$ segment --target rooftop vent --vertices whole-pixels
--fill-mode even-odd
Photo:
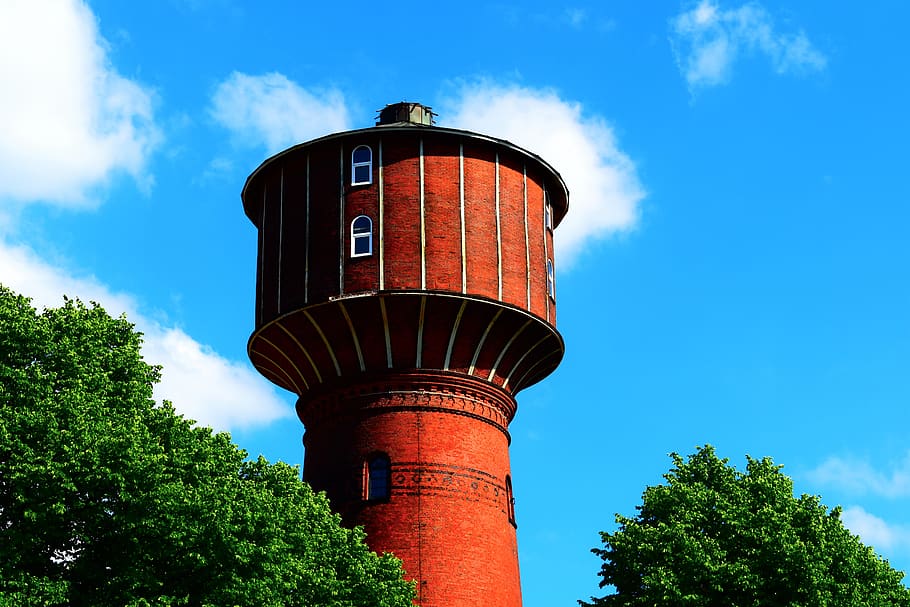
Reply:
[[[433,125],[436,114],[432,112],[430,107],[415,103],[405,102],[401,102],[387,105],[382,109],[378,111],[378,116],[377,125],[383,125],[401,123],[405,123],[427,125]]]

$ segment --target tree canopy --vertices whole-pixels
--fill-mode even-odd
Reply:
[[[207,605],[406,607],[412,605],[413,585],[403,580],[399,561],[388,555],[378,556],[365,547],[363,531],[344,529],[324,498],[300,480],[296,468],[249,457],[223,433],[215,434],[176,414],[170,403],[155,404],[151,393],[160,370],[141,359],[141,337],[125,318],[111,318],[101,307],[70,300],[59,308],[36,312],[29,300],[0,286],[0,605],[136,606]]]
[[[646,487],[637,515],[631,518],[616,514],[617,531],[600,533],[605,548],[592,551],[603,559],[600,588],[612,587],[613,592],[590,602],[578,601],[583,606],[698,606],[734,605],[738,607],[859,607],[910,606],[910,591],[900,583],[904,577],[842,525],[839,507],[829,511],[815,496],[794,497],[792,482],[771,459],[747,459],[746,472],[740,472],[716,455],[714,449],[706,445],[686,460],[672,453],[674,467],[664,476],[666,484]]]

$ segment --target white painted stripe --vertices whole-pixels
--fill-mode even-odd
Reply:
[[[306,181],[305,204],[305,250],[304,273],[304,304],[308,303],[309,262],[310,242],[310,157],[307,153],[306,160]]]
[[[546,223],[546,206],[547,194],[546,185],[544,185],[542,193],[543,195],[543,206],[542,210],[543,216],[542,218],[543,230],[544,261],[549,259],[548,234]],[[549,291],[544,299],[546,311],[546,320],[551,323],[550,312],[550,302]],[[545,281],[545,285],[548,285],[549,279],[548,276]],[[546,272],[546,266],[544,265],[543,271]],[[555,267],[554,269],[554,276],[555,274]]]
[[[329,354],[335,368],[337,376],[341,377],[341,370],[339,364],[332,348],[327,338],[322,330],[313,317],[312,317],[307,310],[303,310],[303,314],[308,318],[322,340]]]
[[[281,348],[264,337],[260,335],[257,337],[267,344],[271,346],[283,356],[291,365],[295,370],[305,385],[308,385],[304,377],[295,363]],[[300,395],[302,392],[297,382],[292,379],[291,380],[295,387],[295,391]]]
[[[542,343],[552,336],[548,334],[543,337],[526,351],[516,362],[503,384],[503,389],[506,389],[510,382],[511,378],[515,371],[521,364],[525,359],[528,356]]]
[[[450,366],[451,358],[457,333],[462,316],[466,308],[467,300],[463,300],[458,312],[453,326],[448,345],[444,366],[444,370],[449,370]]]
[[[421,296],[421,302],[419,315],[416,351],[416,367],[418,368],[422,367],[422,356],[423,336],[425,316],[426,298],[425,296]]]
[[[294,390],[297,391],[298,387],[295,381],[285,369],[275,361],[269,357],[265,355],[260,351],[257,351],[252,355],[263,359],[278,369],[283,377],[287,379],[288,382],[294,386]],[[309,385],[301,373],[300,377],[303,381],[306,388],[308,389]],[[277,346],[267,340],[263,339],[268,344],[277,349]]]
[[[267,195],[267,183],[263,184],[262,206],[259,233],[259,298],[259,325],[264,324],[264,296],[265,274],[265,235],[266,233],[265,226]]]
[[[365,365],[361,348],[357,335],[350,316],[342,301],[337,301],[340,307],[343,315],[349,327],[358,359],[360,370],[365,372]]]
[[[254,363],[255,368],[267,379],[285,389],[296,393],[297,388],[294,386],[293,379],[277,365],[274,361],[269,358],[257,353],[257,356],[271,365],[278,367],[276,372],[272,367]]]
[[[269,357],[258,351],[254,353],[254,355],[266,361],[270,364],[274,366],[287,381],[289,383],[293,386],[296,393],[300,394],[299,387],[295,382],[293,378],[288,374],[284,368]],[[257,368],[261,373],[264,371],[257,366]],[[305,386],[308,390],[308,385],[304,379]],[[277,377],[277,373],[272,373],[272,375]],[[274,348],[274,344],[272,344]]]
[[[419,139],[419,193],[420,215],[420,249],[421,271],[421,289],[426,291],[426,247],[425,224],[425,169],[423,139]]]
[[[383,322],[387,360],[388,369],[393,367],[390,333],[390,329],[388,321],[387,311],[385,305],[385,297],[379,297],[379,301],[381,310],[381,314]]]
[[[339,149],[339,242],[339,282],[338,291],[339,295],[344,294],[344,272],[346,228],[344,218],[344,210],[345,205],[344,194],[345,182],[344,177],[345,157],[343,144]]]
[[[531,366],[514,384],[516,390],[520,390],[524,387],[524,383],[527,377],[541,365],[544,363],[556,353],[552,351],[552,353],[540,359]]]
[[[322,376],[315,362],[307,350],[299,341],[294,334],[278,321],[275,322],[276,327],[277,326],[288,335],[308,360],[316,376],[319,383],[322,383]]]
[[[487,379],[492,382],[499,365],[512,344],[515,340],[533,321],[529,318],[522,326],[509,340],[505,345],[496,360]]]
[[[527,297],[527,302],[526,306],[529,311],[531,310],[531,283],[530,260],[529,230],[528,219],[528,193],[527,170],[527,165],[523,165],[523,195],[524,211],[523,215],[526,258],[526,275]]]
[[[380,139],[378,145],[378,193],[379,215],[378,219],[379,225],[378,231],[379,245],[378,274],[379,272],[379,290],[384,290],[384,181],[382,140]]]
[[[459,144],[459,188],[460,212],[461,259],[462,279],[462,293],[467,293],[466,246],[465,202],[465,184],[464,161],[464,153],[463,144]]]
[[[475,350],[470,367],[469,366],[468,374],[473,375],[477,362],[483,346],[488,335],[496,321],[502,313],[504,309],[500,308],[491,320],[481,337]]]
[[[281,315],[281,293],[282,271],[283,245],[283,220],[284,198],[284,187],[285,183],[284,174],[284,165],[282,164],[280,175],[279,224],[279,245],[278,258],[277,281],[277,313]]]
[[[499,155],[497,151],[495,158],[495,202],[496,224],[497,252],[498,284],[498,298],[501,302],[503,289],[502,280],[502,261],[501,238],[500,211],[500,168]]]

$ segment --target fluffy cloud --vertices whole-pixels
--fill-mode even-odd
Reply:
[[[890,525],[885,521],[867,512],[862,507],[855,506],[843,509],[841,518],[847,528],[861,538],[864,544],[877,548],[875,549],[888,551],[900,548],[910,548],[910,528],[898,525]]]
[[[86,205],[94,203],[88,192],[118,172],[126,172],[145,186],[151,182],[144,168],[149,156],[161,137],[153,121],[152,95],[147,89],[117,73],[106,56],[107,42],[99,35],[96,18],[81,0],[9,0],[0,3],[0,130],[0,200],[20,202],[45,201],[65,205]]]
[[[852,458],[831,457],[809,473],[808,477],[818,484],[837,487],[856,495],[871,494],[884,497],[895,498],[910,496],[910,453],[904,460],[893,465],[890,470],[884,472],[873,467],[869,462]]]
[[[223,82],[218,85],[212,98],[210,114],[217,122],[231,131],[239,143],[265,146],[269,153],[274,153],[292,145],[327,134],[348,129],[350,123],[347,108],[342,94],[336,90],[308,91],[278,72],[257,76],[234,72]]]
[[[741,52],[759,53],[769,59],[775,71],[781,73],[822,70],[826,66],[827,58],[812,45],[804,32],[786,33],[776,31],[772,18],[759,3],[749,3],[734,9],[722,10],[711,0],[701,0],[697,5],[672,19],[670,25],[671,41],[679,67],[691,90],[722,84],[730,79],[733,66]]]
[[[95,202],[90,193],[117,172],[129,174],[143,186],[152,183],[145,169],[148,157],[162,137],[153,120],[153,95],[149,90],[117,73],[107,56],[108,44],[99,34],[96,18],[84,2],[77,0],[10,0],[0,2],[0,177],[0,216],[0,232],[15,232],[15,206],[40,201],[72,206],[90,206]],[[75,277],[61,267],[38,257],[32,249],[0,239],[0,265],[3,284],[30,297],[38,307],[61,305],[63,293],[102,304],[111,314],[125,313],[144,335],[143,353],[150,362],[164,365],[162,382],[156,387],[156,399],[171,398],[180,413],[221,430],[267,423],[290,414],[290,410],[265,381],[246,364],[225,359],[178,328],[166,326],[142,314],[134,298],[109,289],[93,277]]]
[[[143,355],[150,362],[163,365],[162,381],[155,388],[155,399],[171,399],[180,413],[218,430],[226,430],[265,424],[290,415],[291,411],[266,381],[247,364],[225,359],[207,346],[196,341],[179,328],[166,326],[140,313],[136,301],[130,296],[112,291],[92,277],[76,277],[40,259],[30,249],[0,241],[0,265],[3,269],[2,281],[5,286],[31,297],[37,307],[61,306],[63,294],[80,297],[84,301],[97,301],[112,315],[126,314],[144,335]]]
[[[570,265],[584,249],[586,243],[619,230],[629,229],[635,225],[638,215],[638,204],[644,195],[634,163],[621,151],[611,126],[601,117],[584,113],[581,105],[561,98],[551,91],[481,82],[463,87],[455,97],[445,100],[440,108],[441,124],[483,133],[505,139],[540,155],[562,174],[570,192],[570,211],[556,232],[557,261],[562,265]]]

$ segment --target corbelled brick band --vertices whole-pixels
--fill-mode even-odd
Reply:
[[[347,418],[369,416],[407,409],[450,413],[474,418],[491,424],[508,436],[507,428],[517,409],[514,397],[484,381],[454,373],[419,371],[403,372],[392,374],[378,374],[372,378],[366,376],[356,381],[309,392],[297,404],[298,415],[310,433],[325,424]]]

